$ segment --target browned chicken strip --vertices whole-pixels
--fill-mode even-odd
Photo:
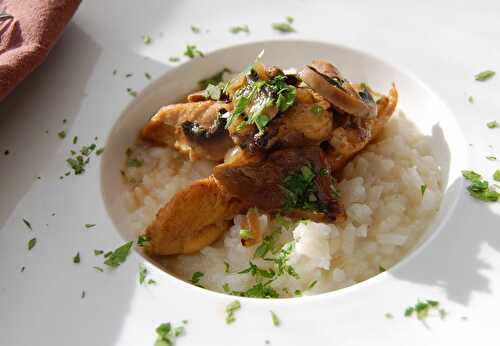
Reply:
[[[329,142],[330,146],[326,150],[326,154],[334,171],[338,171],[344,167],[347,162],[380,134],[384,126],[390,118],[396,108],[398,100],[398,94],[394,83],[389,92],[388,96],[382,96],[377,102],[377,116],[373,118],[368,118],[362,119],[358,118],[354,119],[353,118],[347,119],[343,125],[336,128]]]
[[[161,108],[146,125],[142,131],[142,138],[173,147],[189,157],[190,160],[207,159],[215,161],[222,161],[227,150],[233,146],[232,140],[224,129],[225,121],[220,115],[231,110],[232,106],[230,103],[211,101],[202,101],[169,105]]]
[[[299,148],[289,148],[275,151],[268,154],[250,155],[243,153],[230,162],[219,165],[214,168],[213,174],[219,183],[230,194],[265,212],[271,213],[278,212],[297,217],[307,217],[315,220],[328,222],[339,221],[344,218],[344,213],[334,186],[328,161],[319,146],[311,146]]]
[[[158,213],[154,221],[145,231],[150,240],[146,248],[147,253],[154,255],[188,254],[196,252],[215,241],[218,237],[230,227],[230,221],[234,215],[244,212],[249,207],[244,203],[226,194],[212,176],[195,182],[191,185],[177,192],[174,196]]]

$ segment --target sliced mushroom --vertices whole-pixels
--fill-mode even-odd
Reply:
[[[299,70],[298,75],[305,83],[332,103],[334,107],[349,114],[360,117],[371,117],[375,116],[377,111],[376,106],[368,90],[364,90],[360,93],[356,92],[349,82],[343,77],[335,66],[324,61],[316,60],[309,65]]]

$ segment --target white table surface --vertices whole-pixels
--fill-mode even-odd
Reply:
[[[498,312],[500,308],[500,203],[488,204],[473,201],[464,190],[454,216],[444,231],[403,270],[384,274],[398,277],[397,284],[373,291],[376,309],[366,309],[357,301],[313,299],[305,303],[317,313],[302,314],[301,303],[263,302],[244,305],[234,326],[224,325],[223,307],[232,299],[221,296],[207,300],[203,291],[193,288],[178,296],[168,277],[153,269],[151,276],[158,281],[157,287],[140,287],[137,282],[137,268],[142,259],[134,252],[121,267],[112,272],[98,273],[92,267],[103,262],[93,254],[93,249],[111,250],[123,242],[111,225],[102,204],[99,183],[99,158],[92,157],[85,175],[58,179],[67,169],[65,161],[74,135],[78,135],[80,144],[88,144],[98,135],[101,145],[120,112],[130,100],[126,87],[139,90],[148,83],[144,71],[156,77],[171,68],[168,57],[181,56],[186,44],[195,44],[204,52],[238,43],[283,36],[271,30],[270,23],[284,20],[284,16],[294,16],[296,32],[285,37],[328,41],[347,45],[382,57],[390,62],[413,72],[436,91],[455,113],[470,146],[470,167],[489,177],[500,164],[484,159],[488,155],[500,155],[500,130],[487,130],[485,122],[500,118],[500,75],[485,83],[474,82],[473,75],[485,69],[500,70],[500,2],[490,1],[235,1],[87,0],[82,5],[66,32],[45,63],[0,105],[0,346],[41,345],[152,345],[155,338],[154,329],[160,322],[188,320],[187,335],[177,341],[179,345],[263,345],[266,339],[273,345],[323,344],[328,345],[483,345],[498,345]],[[429,297],[439,300],[450,313],[446,320],[433,319],[428,329],[417,321],[402,318],[404,307]],[[270,306],[278,312],[284,324],[278,328],[272,326],[267,315]],[[252,34],[231,35],[226,28],[248,23]],[[27,252],[27,241],[35,236],[38,240],[36,247]],[[416,262],[425,263],[428,270],[411,270]],[[151,35],[153,44],[144,45],[141,35]],[[79,265],[71,261],[77,250],[82,257]],[[191,33],[190,24],[204,29],[200,34]],[[69,134],[64,141],[56,137],[62,129]],[[29,220],[33,227],[32,232],[23,224],[22,218]],[[387,311],[395,315],[393,321],[383,318]],[[94,229],[85,229],[85,223],[97,223]],[[474,97],[474,105],[466,102],[469,95]]]

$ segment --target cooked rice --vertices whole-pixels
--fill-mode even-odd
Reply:
[[[380,141],[370,145],[344,168],[339,186],[348,217],[346,222],[340,225],[300,222],[288,228],[278,225],[267,215],[260,215],[260,223],[266,237],[274,232],[278,251],[281,246],[293,242],[294,246],[288,261],[299,276],[284,274],[269,284],[282,297],[317,294],[346,287],[367,279],[392,266],[411,251],[418,242],[440,206],[442,191],[440,170],[431,152],[428,138],[419,133],[411,122],[403,115],[397,115],[389,122]],[[132,156],[145,161],[142,167],[128,167],[125,172],[130,182],[126,198],[131,217],[131,221],[139,234],[153,219],[156,213],[175,192],[192,181],[210,175],[213,164],[204,161],[190,162],[182,160],[174,150],[167,148],[149,147],[141,143],[133,149]],[[249,273],[237,274],[249,266],[249,261],[262,268],[271,268],[273,263],[253,256],[258,245],[248,248],[242,246],[240,236],[240,224],[245,216],[239,215],[234,218],[234,224],[223,238],[194,255],[169,257],[163,260],[165,267],[188,282],[195,271],[205,273],[199,282],[203,287],[224,293],[223,285],[234,291],[244,291],[256,284],[256,278]],[[426,188],[422,196],[421,188],[424,184]]]

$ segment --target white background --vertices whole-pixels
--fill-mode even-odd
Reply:
[[[225,326],[223,309],[231,298],[206,294],[192,287],[180,292],[167,276],[153,270],[152,277],[160,283],[155,287],[139,287],[137,281],[139,256],[132,254],[124,265],[113,272],[98,273],[91,267],[103,263],[93,255],[93,249],[111,250],[122,242],[108,220],[101,202],[98,177],[99,159],[93,157],[84,175],[58,179],[67,169],[65,161],[74,135],[78,135],[80,144],[90,144],[96,135],[101,145],[120,112],[130,100],[126,87],[139,90],[148,83],[144,71],[156,77],[171,68],[168,57],[181,56],[186,44],[195,44],[204,52],[241,42],[280,37],[269,25],[293,15],[297,32],[285,37],[306,38],[343,44],[377,55],[398,66],[409,69],[435,90],[453,111],[468,142],[471,167],[489,177],[500,164],[484,159],[488,155],[499,156],[500,130],[487,130],[485,122],[500,118],[500,75],[485,83],[474,82],[473,75],[485,69],[500,70],[500,3],[493,1],[233,1],[87,0],[81,6],[72,23],[45,63],[0,105],[0,337],[0,345],[152,345],[155,337],[154,329],[160,322],[188,320],[187,335],[178,341],[179,345],[263,345],[266,339],[273,345],[406,345],[497,345],[500,278],[500,204],[486,204],[472,201],[464,190],[455,215],[441,234],[426,249],[399,271],[386,273],[396,279],[383,286],[366,285],[358,290],[369,290],[370,304],[355,300],[346,295],[306,300],[244,302],[235,325]],[[417,321],[402,318],[403,310],[418,299],[435,298],[450,312],[447,320],[431,319],[427,328]],[[230,26],[248,24],[252,34],[231,35],[227,30]],[[276,311],[284,322],[280,328],[272,327],[268,309]],[[39,242],[32,251],[27,252],[27,241],[36,236]],[[79,265],[72,264],[72,258],[79,250],[82,260]],[[151,35],[153,44],[144,45],[141,35]],[[62,129],[69,134],[63,142],[56,136]],[[201,34],[191,33],[190,24],[203,29]],[[32,232],[21,221],[27,218],[33,226]],[[98,224],[94,229],[85,229],[86,222]],[[389,311],[396,317],[389,321],[383,316]],[[469,95],[474,97],[474,105],[466,102]],[[82,289],[86,291],[86,299],[80,299]]]

